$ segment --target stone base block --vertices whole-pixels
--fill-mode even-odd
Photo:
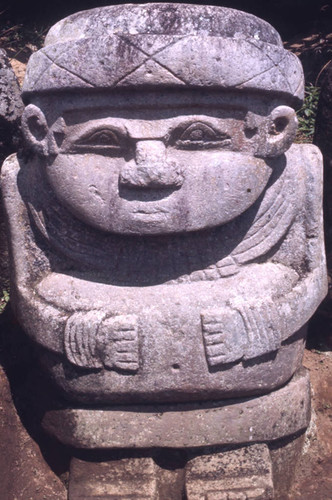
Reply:
[[[309,376],[305,369],[300,369],[287,385],[266,395],[242,399],[226,400],[207,403],[166,405],[117,406],[103,409],[88,409],[66,408],[58,410],[51,410],[45,413],[42,424],[45,430],[64,444],[80,449],[159,448],[191,448],[208,446],[229,445],[274,441],[301,432],[307,428],[310,418],[310,399]]]
[[[286,500],[291,487],[298,458],[300,457],[304,433],[270,443],[251,444],[239,447],[209,447],[199,450],[192,449],[182,450],[118,450],[111,451],[91,450],[79,452],[71,461],[69,480],[69,500],[148,500]]]
[[[266,444],[257,444],[219,453],[209,454],[197,457],[189,461],[186,468],[185,485],[187,500],[272,500],[274,497],[272,473],[272,464],[269,449]]]
[[[300,454],[303,434],[309,422],[310,414],[310,401],[309,378],[306,370],[300,369],[289,383],[280,389],[264,396],[203,404],[140,406],[97,409],[88,408],[84,409],[66,408],[48,411],[44,416],[43,427],[62,442],[77,449],[75,454],[81,458],[73,458],[70,473],[69,500],[111,499],[188,500],[285,500],[293,477],[296,460]],[[175,468],[171,462],[177,453],[183,457]]]
[[[305,437],[305,433],[302,433],[295,437],[285,438],[269,444],[270,453],[273,467],[273,476],[275,491],[275,500],[289,500],[289,493],[291,489],[294,478],[296,468],[298,461],[301,457],[303,445]]]
[[[72,458],[70,469],[69,494],[69,500],[96,500],[100,499],[115,500],[158,500],[156,465],[152,458],[146,457],[140,458],[125,458],[117,460],[98,462],[87,461],[76,458]]]
[[[69,500],[148,500],[286,500],[291,487],[297,460],[300,457],[304,434],[268,444],[263,443],[237,447],[216,447],[199,450],[153,450],[143,452],[132,450],[107,452],[95,451],[82,452],[79,457],[72,457],[69,480]]]

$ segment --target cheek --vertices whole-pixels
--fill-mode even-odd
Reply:
[[[119,159],[87,154],[83,155],[66,155],[62,154],[57,156],[53,163],[47,167],[47,177],[52,188],[60,203],[66,206],[72,213],[85,222],[102,227],[110,215],[112,201],[118,192]]]
[[[249,208],[257,199],[264,189],[271,174],[271,170],[263,160],[239,153],[229,152],[205,152],[194,152],[188,158],[184,185],[186,205],[187,219],[187,227],[191,230],[211,226],[223,224],[235,218]]]

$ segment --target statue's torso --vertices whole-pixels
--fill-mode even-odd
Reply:
[[[317,224],[320,218],[320,208],[314,198],[314,191],[320,187],[311,183],[310,169],[319,165],[315,159],[304,164],[301,146],[295,146],[287,154],[287,166],[252,210],[252,223],[240,222],[206,240],[206,253],[210,252],[210,258],[201,258],[201,269],[197,260],[204,249],[204,232],[191,240],[198,246],[195,251],[173,241],[164,257],[166,271],[170,260],[177,261],[167,279],[163,281],[158,252],[147,246],[137,253],[133,252],[128,267],[134,269],[125,282],[121,268],[127,257],[120,256],[103,278],[101,269],[93,273],[80,264],[80,251],[84,262],[84,251],[92,260],[94,251],[100,254],[100,262],[109,258],[108,251],[115,248],[114,243],[106,243],[104,248],[93,247],[93,238],[85,237],[83,246],[73,244],[73,233],[62,231],[54,247],[55,236],[44,217],[46,238],[28,228],[28,211],[16,187],[17,164],[8,164],[5,185],[6,206],[12,228],[13,261],[18,280],[15,296],[15,306],[31,337],[43,347],[41,357],[58,384],[70,397],[82,401],[112,403],[117,402],[206,400],[268,392],[286,382],[300,365],[305,333],[302,327],[324,295],[324,268],[317,265],[322,243]],[[61,244],[63,253],[72,257],[74,271],[61,267]],[[244,234],[234,246],[230,242],[236,229]],[[150,262],[151,274],[148,274],[144,256],[156,259]],[[191,255],[191,263],[182,264],[183,254]],[[224,244],[230,251],[218,253],[217,247]],[[37,211],[32,210],[29,216],[40,222]],[[188,274],[175,273],[177,264],[180,270],[187,268]],[[220,256],[213,263],[213,252]],[[306,238],[310,231],[311,235],[308,246]],[[142,272],[134,270],[141,265]]]

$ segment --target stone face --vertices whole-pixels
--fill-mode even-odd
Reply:
[[[185,481],[187,500],[272,500],[274,497],[272,475],[272,465],[269,450],[266,444],[258,444],[233,450],[200,456],[189,461],[186,467],[186,476]]]
[[[35,341],[46,349],[41,354],[45,366],[65,393],[78,401],[111,403],[160,402],[206,400],[263,393],[284,384],[300,365],[305,332],[301,327],[307,321],[325,293],[325,268],[322,260],[321,218],[316,199],[320,188],[312,184],[306,188],[300,183],[319,170],[319,157],[312,147],[297,146],[286,155],[287,164],[299,166],[295,177],[278,163],[265,197],[229,224],[199,232],[164,235],[121,235],[103,233],[84,225],[56,201],[43,207],[42,179],[31,187],[23,178],[34,180],[38,162],[28,165],[20,175],[20,182],[33,219],[33,230],[54,251],[47,253],[38,247],[34,234],[26,229],[27,217],[26,207],[15,186],[18,166],[16,160],[8,160],[4,172],[4,193],[12,229],[15,263],[20,279],[14,286],[17,312],[26,330]],[[119,202],[127,209],[127,223],[151,231],[150,220],[165,229],[165,218],[145,211],[166,209],[172,211],[167,197],[159,207],[158,203],[128,201],[119,197]],[[143,190],[143,196],[157,196],[158,190]],[[264,254],[272,257],[263,263],[258,263]],[[181,192],[181,188],[173,193],[175,201]],[[76,176],[66,186],[73,188]],[[129,207],[140,213],[132,215]],[[312,237],[305,239],[305,230]],[[100,221],[110,220],[103,216]]]
[[[297,127],[295,109],[303,97],[303,74],[297,58],[284,50],[278,33],[264,21],[228,8],[164,4],[110,6],[73,15],[54,26],[47,37],[45,47],[31,57],[23,90],[26,107],[21,121],[28,154],[21,158],[9,157],[2,171],[2,184],[9,229],[13,271],[12,297],[17,317],[38,349],[38,356],[47,374],[70,403],[67,409],[46,413],[43,426],[65,443],[84,448],[159,447],[196,447],[275,440],[304,430],[309,414],[308,381],[299,372],[308,321],[327,291],[321,212],[322,166],[319,150],[311,145],[292,145]]]

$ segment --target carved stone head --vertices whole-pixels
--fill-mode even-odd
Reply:
[[[26,139],[40,159],[46,180],[57,200],[73,216],[88,226],[107,232],[125,234],[165,234],[195,231],[224,224],[246,211],[260,196],[267,184],[273,169],[270,159],[281,155],[290,147],[296,132],[297,122],[293,107],[300,102],[303,92],[303,78],[301,66],[294,55],[284,50],[279,35],[271,26],[250,14],[217,7],[168,4],[114,6],[77,13],[54,25],[46,38],[45,47],[33,55],[29,62],[23,92],[26,107],[23,117],[23,128]]]

